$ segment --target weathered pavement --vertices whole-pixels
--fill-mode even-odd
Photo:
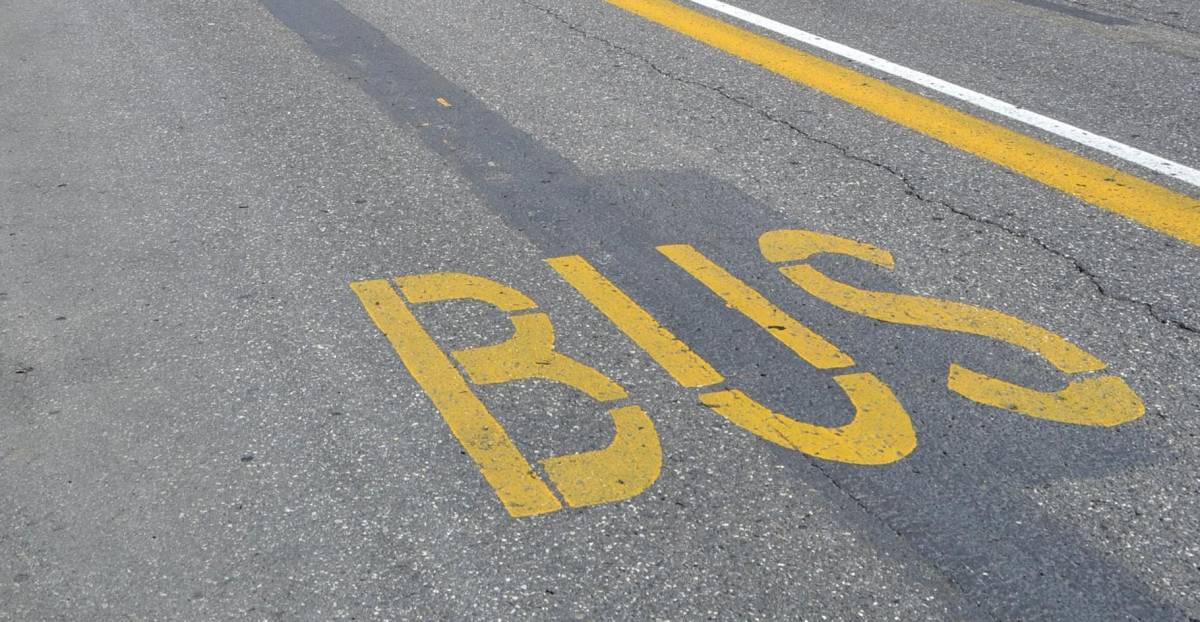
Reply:
[[[0,1],[0,619],[789,619],[1200,620],[1200,247],[825,94],[602,0],[237,0],[81,3]],[[1200,165],[1200,12],[1182,0],[841,3],[741,0],[742,7],[1189,166]],[[1199,188],[857,66],[857,70],[1193,199]],[[931,298],[1002,312],[992,336],[945,329],[955,320],[980,326],[963,306],[933,314]],[[446,356],[522,335],[545,336],[548,320],[566,364],[529,340],[510,350]],[[1077,400],[1031,398],[1102,378],[1105,390]],[[972,373],[1023,386],[986,399],[988,383]],[[803,244],[834,243],[842,252],[802,257]],[[796,232],[774,257],[765,233]],[[778,414],[759,417],[734,392]],[[476,274],[466,285],[435,273]],[[1050,331],[1021,343],[1025,326]]]

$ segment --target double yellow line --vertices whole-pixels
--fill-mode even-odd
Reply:
[[[985,120],[805,52],[665,0],[605,0],[611,4],[776,73],[1018,173],[1092,204],[1189,243],[1200,245],[1200,200],[1174,191]]]

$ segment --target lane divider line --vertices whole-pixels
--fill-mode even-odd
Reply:
[[[849,68],[667,0],[605,0],[611,4],[653,22],[920,133],[994,163],[1094,205],[1123,216],[1155,230],[1200,246],[1200,199],[1193,198],[914,93]],[[710,8],[717,0],[690,0]]]
[[[1176,162],[1023,108],[862,51],[717,0],[687,0],[696,4],[794,40],[913,83],[1080,144],[1106,153],[1154,171],[1200,187],[1200,170]]]

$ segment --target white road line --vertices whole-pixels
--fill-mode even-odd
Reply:
[[[920,85],[987,110],[1043,130],[1077,143],[1109,154],[1200,188],[1200,171],[1182,164],[1153,154],[1057,120],[878,57],[717,0],[687,0],[693,3],[855,62]]]

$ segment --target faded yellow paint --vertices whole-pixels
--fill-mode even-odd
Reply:
[[[411,375],[421,385],[511,515],[527,516],[559,510],[561,505],[509,437],[408,308],[401,296],[384,280],[352,282],[351,286],[374,322],[387,337]],[[548,315],[534,311],[536,303],[515,289],[477,275],[446,272],[398,277],[394,280],[404,296],[414,304],[464,299],[479,300],[511,313],[514,334],[502,343],[457,350],[451,353],[474,383],[484,385],[538,378],[554,381],[577,389],[602,403],[627,398],[625,390],[596,369],[554,350],[555,334]],[[661,469],[661,449],[653,423],[640,407],[633,405],[609,409],[615,428],[614,441],[604,449],[551,457],[540,461],[554,486],[571,507],[578,507],[627,499],[647,489],[657,478]]]
[[[1106,367],[1102,361],[1053,332],[1001,312],[968,304],[919,296],[865,290],[831,279],[812,266],[801,264],[780,268],[784,275],[807,292],[846,311],[886,322],[926,327],[987,337],[1008,343],[1038,354],[1061,371],[1068,373],[1078,373],[1098,370]]]
[[[736,388],[708,392],[700,396],[701,402],[736,425],[770,442],[822,459],[864,465],[886,464],[899,460],[913,451],[917,441],[909,416],[888,386],[871,373],[840,374],[834,378],[856,409],[855,417],[846,425],[833,428],[806,423],[772,411]],[[689,245],[664,245],[658,250],[715,293],[729,306],[742,313],[814,367],[825,369],[848,367],[854,364],[853,359],[821,336],[792,318],[754,289],[734,276]]]
[[[476,275],[454,272],[437,272],[396,277],[395,281],[407,301],[416,304],[465,299],[482,301],[509,313],[536,309],[536,303],[521,292],[490,279]]]
[[[608,411],[613,420],[615,428],[614,439],[610,446],[600,450],[544,459],[540,462],[570,507],[579,507],[595,505],[629,499],[649,488],[656,480],[661,470],[662,462],[661,446],[652,421],[639,406],[626,406]]]
[[[508,512],[517,517],[553,512],[561,508],[561,504],[516,447],[502,426],[491,414],[385,279],[354,282],[350,286],[375,324],[386,336],[408,371],[431,399],[454,435],[476,464]]]
[[[843,254],[890,269],[894,269],[894,260],[891,254],[887,251],[862,242],[827,234],[807,230],[788,229],[769,231],[761,235],[758,242],[762,256],[772,263],[793,262],[805,260],[816,254],[826,253]]]
[[[582,257],[576,255],[546,259],[548,264],[635,343],[645,351],[680,384],[686,387],[700,387],[723,382],[723,377],[698,355]]]
[[[1104,362],[1057,334],[1004,313],[972,305],[933,298],[860,289],[830,278],[810,265],[798,264],[779,268],[787,278],[810,294],[846,311],[881,321],[983,336],[1014,345],[1039,355],[1060,371],[1071,374],[1099,371],[1107,366]],[[1144,405],[1122,378],[1108,376],[1079,380],[1056,392],[1043,392],[1017,385],[953,364],[949,370],[947,384],[949,389],[971,400],[1038,418],[1071,424],[1111,426],[1139,418],[1144,412]],[[803,260],[819,253],[840,253],[888,268],[894,267],[894,260],[887,251],[864,243],[815,232],[799,230],[779,230],[766,233],[759,240],[762,255],[773,262]]]
[[[1192,244],[1200,244],[1200,199],[1190,197],[977,117],[845,67],[666,0],[606,0],[611,4],[884,118],[1023,175],[1075,197]]]
[[[711,290],[730,307],[742,313],[810,364],[821,369],[841,368],[854,365],[853,359],[823,337],[794,319],[755,290],[713,262],[689,245],[665,245],[657,247],[660,252]]]
[[[513,337],[499,344],[454,351],[452,355],[476,384],[495,384],[525,379],[542,378],[573,387],[601,402],[623,399],[628,395],[620,386],[595,369],[554,350],[555,336],[549,317],[542,312],[509,317],[514,329]]]
[[[1067,387],[1055,392],[1037,391],[976,372],[956,364],[951,364],[948,376],[948,387],[953,391],[973,401],[1043,419],[1069,424],[1112,427],[1140,418],[1146,412],[1142,401],[1122,379],[1114,376],[1093,377],[1069,383]]]
[[[961,303],[925,297],[863,290],[829,278],[814,267],[802,264],[780,268],[784,275],[807,292],[846,311],[887,322],[921,326],[988,337],[1009,343],[1039,354],[1057,368],[1067,373],[1094,371],[1106,367],[1103,362],[1056,334],[998,311]],[[895,266],[891,253],[864,243],[817,232],[801,230],[777,230],[763,234],[759,240],[760,250],[765,258],[773,262],[806,259],[817,253],[834,253],[846,255],[890,269]]]
[[[917,447],[917,439],[908,414],[889,388],[872,373],[842,374],[834,378],[856,409],[854,418],[845,425],[833,428],[806,423],[772,411],[738,390],[732,389],[707,393],[700,396],[700,401],[735,424],[770,442],[822,459],[860,465],[880,465],[895,462],[910,454]]]

